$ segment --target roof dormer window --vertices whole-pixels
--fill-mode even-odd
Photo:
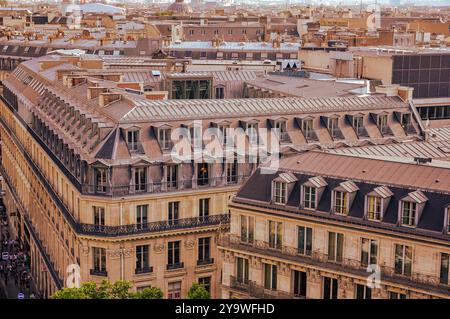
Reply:
[[[367,195],[367,218],[370,220],[377,221],[381,221],[382,211],[382,198],[378,196],[371,195]]]
[[[139,149],[140,142],[139,130],[128,130],[127,133],[127,139],[128,149],[132,152],[137,152]]]
[[[276,177],[273,181],[272,188],[272,199],[274,203],[284,205],[287,203],[290,191],[292,191],[294,185],[297,180],[296,176],[290,172],[283,172]]]
[[[312,177],[308,179],[308,181],[303,184],[301,190],[301,199],[302,201],[301,206],[306,209],[316,209],[324,189],[327,184],[325,180],[319,176],[315,176],[317,177]]]
[[[333,209],[335,213],[347,215],[349,210],[348,207],[348,194],[347,192],[339,191],[335,191],[334,194],[334,204]]]
[[[445,227],[447,228],[444,230],[448,233],[450,233],[450,207],[449,205],[446,209],[446,220]]]
[[[426,202],[428,200],[426,196],[420,191],[415,191],[410,193],[400,201],[399,206],[399,220],[400,224],[404,226],[414,227],[418,224],[422,212]]]
[[[384,186],[380,186],[375,188],[371,192],[366,195],[366,208],[365,215],[368,220],[375,221],[382,221],[384,212],[385,211],[390,200],[393,195],[392,191],[388,187]]]
[[[287,183],[283,182],[276,182],[276,180],[273,184],[273,199],[276,204],[286,204],[287,200]]]
[[[402,202],[402,214],[401,219],[402,225],[409,226],[413,226],[416,224],[417,212],[417,205],[415,202],[403,201]]]
[[[162,150],[166,150],[170,149],[172,145],[171,134],[171,129],[169,128],[159,128],[158,131],[158,140]]]
[[[351,205],[355,197],[357,189],[359,189],[354,182],[350,181],[346,181],[339,184],[339,186],[334,189],[332,199],[333,203],[332,208],[333,212],[337,214],[348,215]]]

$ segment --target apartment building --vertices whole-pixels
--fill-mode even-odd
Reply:
[[[364,299],[450,298],[449,275],[450,238],[449,227],[449,179],[450,167],[447,162],[418,163],[404,158],[398,161],[332,154],[313,151],[286,158],[281,161],[278,169],[260,167],[238,192],[229,206],[231,212],[230,233],[221,238],[219,246],[223,260],[222,298],[281,298]]]
[[[320,98],[174,100],[154,101],[121,87],[120,76],[108,69],[102,77],[99,64],[90,57],[51,55],[24,62],[4,81],[0,116],[2,189],[6,191],[5,202],[15,233],[30,250],[32,274],[41,293],[47,297],[66,284],[68,265],[80,265],[81,281],[131,280],[137,290],[151,285],[160,287],[168,298],[184,296],[193,282],[199,282],[208,287],[213,297],[220,297],[221,257],[217,248],[219,234],[227,231],[229,225],[228,200],[257,167],[276,151],[286,154],[323,145],[359,145],[408,141],[422,138],[422,129],[411,105],[397,97],[340,97]],[[183,142],[184,152],[206,149],[211,138],[201,141],[202,132],[216,127],[219,145],[234,144],[226,130],[232,128],[242,132],[243,147],[247,152],[227,152],[222,157],[212,154],[194,161],[172,153],[173,146]],[[176,129],[186,129],[188,137],[172,136]],[[263,129],[274,130],[275,134],[265,138]],[[257,141],[265,141],[261,152]],[[209,157],[226,160],[210,162]],[[257,153],[250,152],[256,142]]]

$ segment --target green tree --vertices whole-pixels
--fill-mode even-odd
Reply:
[[[159,288],[153,287],[147,288],[139,292],[135,293],[131,291],[132,287],[132,283],[127,281],[118,281],[112,284],[107,280],[104,280],[99,284],[92,282],[85,282],[78,288],[64,288],[56,292],[51,298],[54,299],[160,299],[164,296],[162,292]]]
[[[201,285],[197,283],[194,283],[188,292],[188,299],[210,299],[210,295],[208,291]]]
[[[154,287],[149,287],[135,293],[134,296],[135,299],[162,299],[163,297],[163,293],[160,288]]]

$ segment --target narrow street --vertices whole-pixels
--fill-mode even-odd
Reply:
[[[35,289],[33,289],[32,281],[29,272],[29,258],[28,253],[22,250],[18,240],[10,238],[10,233],[7,218],[7,213],[1,199],[0,200],[0,280],[0,299],[25,299],[36,298],[36,294],[31,292]]]

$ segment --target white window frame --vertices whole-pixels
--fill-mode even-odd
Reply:
[[[302,188],[302,206],[304,209],[315,210],[317,209],[317,189],[316,187],[303,185]],[[312,197],[312,193],[309,193],[308,200],[307,202],[307,190],[307,189],[311,189],[309,190],[314,191],[314,202],[312,202],[311,197]],[[308,202],[309,203],[314,203],[314,207],[307,206],[306,203]]]
[[[139,147],[140,135],[140,131],[138,130],[127,130],[127,143],[129,150],[133,152],[138,151]],[[132,140],[130,142],[130,133],[131,135]]]
[[[418,205],[416,202],[410,201],[401,200],[400,203],[400,222],[402,226],[413,227],[415,227],[417,223],[418,211]],[[404,223],[405,206],[407,205],[411,205],[408,210],[409,212],[409,217],[407,217],[408,221],[407,223]]]
[[[366,195],[366,214],[365,214],[368,220],[373,221],[381,221],[383,217],[383,206],[384,208],[383,198],[379,196],[371,195]],[[379,215],[379,219],[374,218],[370,218],[369,212],[370,202],[370,198],[374,198],[374,216]],[[376,210],[376,209],[378,206],[380,210],[378,213]],[[376,204],[379,203],[379,205]]]
[[[158,130],[158,139],[161,146],[161,149],[166,150],[170,149],[171,143],[171,128],[161,128],[159,129]]]
[[[287,203],[287,183],[283,182],[278,182],[274,181],[273,184],[273,192],[272,197],[275,204],[284,205]]]
[[[335,191],[337,190],[333,191],[333,212],[340,215],[348,215],[349,211],[349,193],[344,191]],[[339,207],[337,204],[338,194],[342,194],[342,198],[340,198],[341,204]],[[339,211],[335,208],[340,207],[344,209],[344,211],[343,212]],[[343,202],[345,197],[345,206],[342,205]]]

